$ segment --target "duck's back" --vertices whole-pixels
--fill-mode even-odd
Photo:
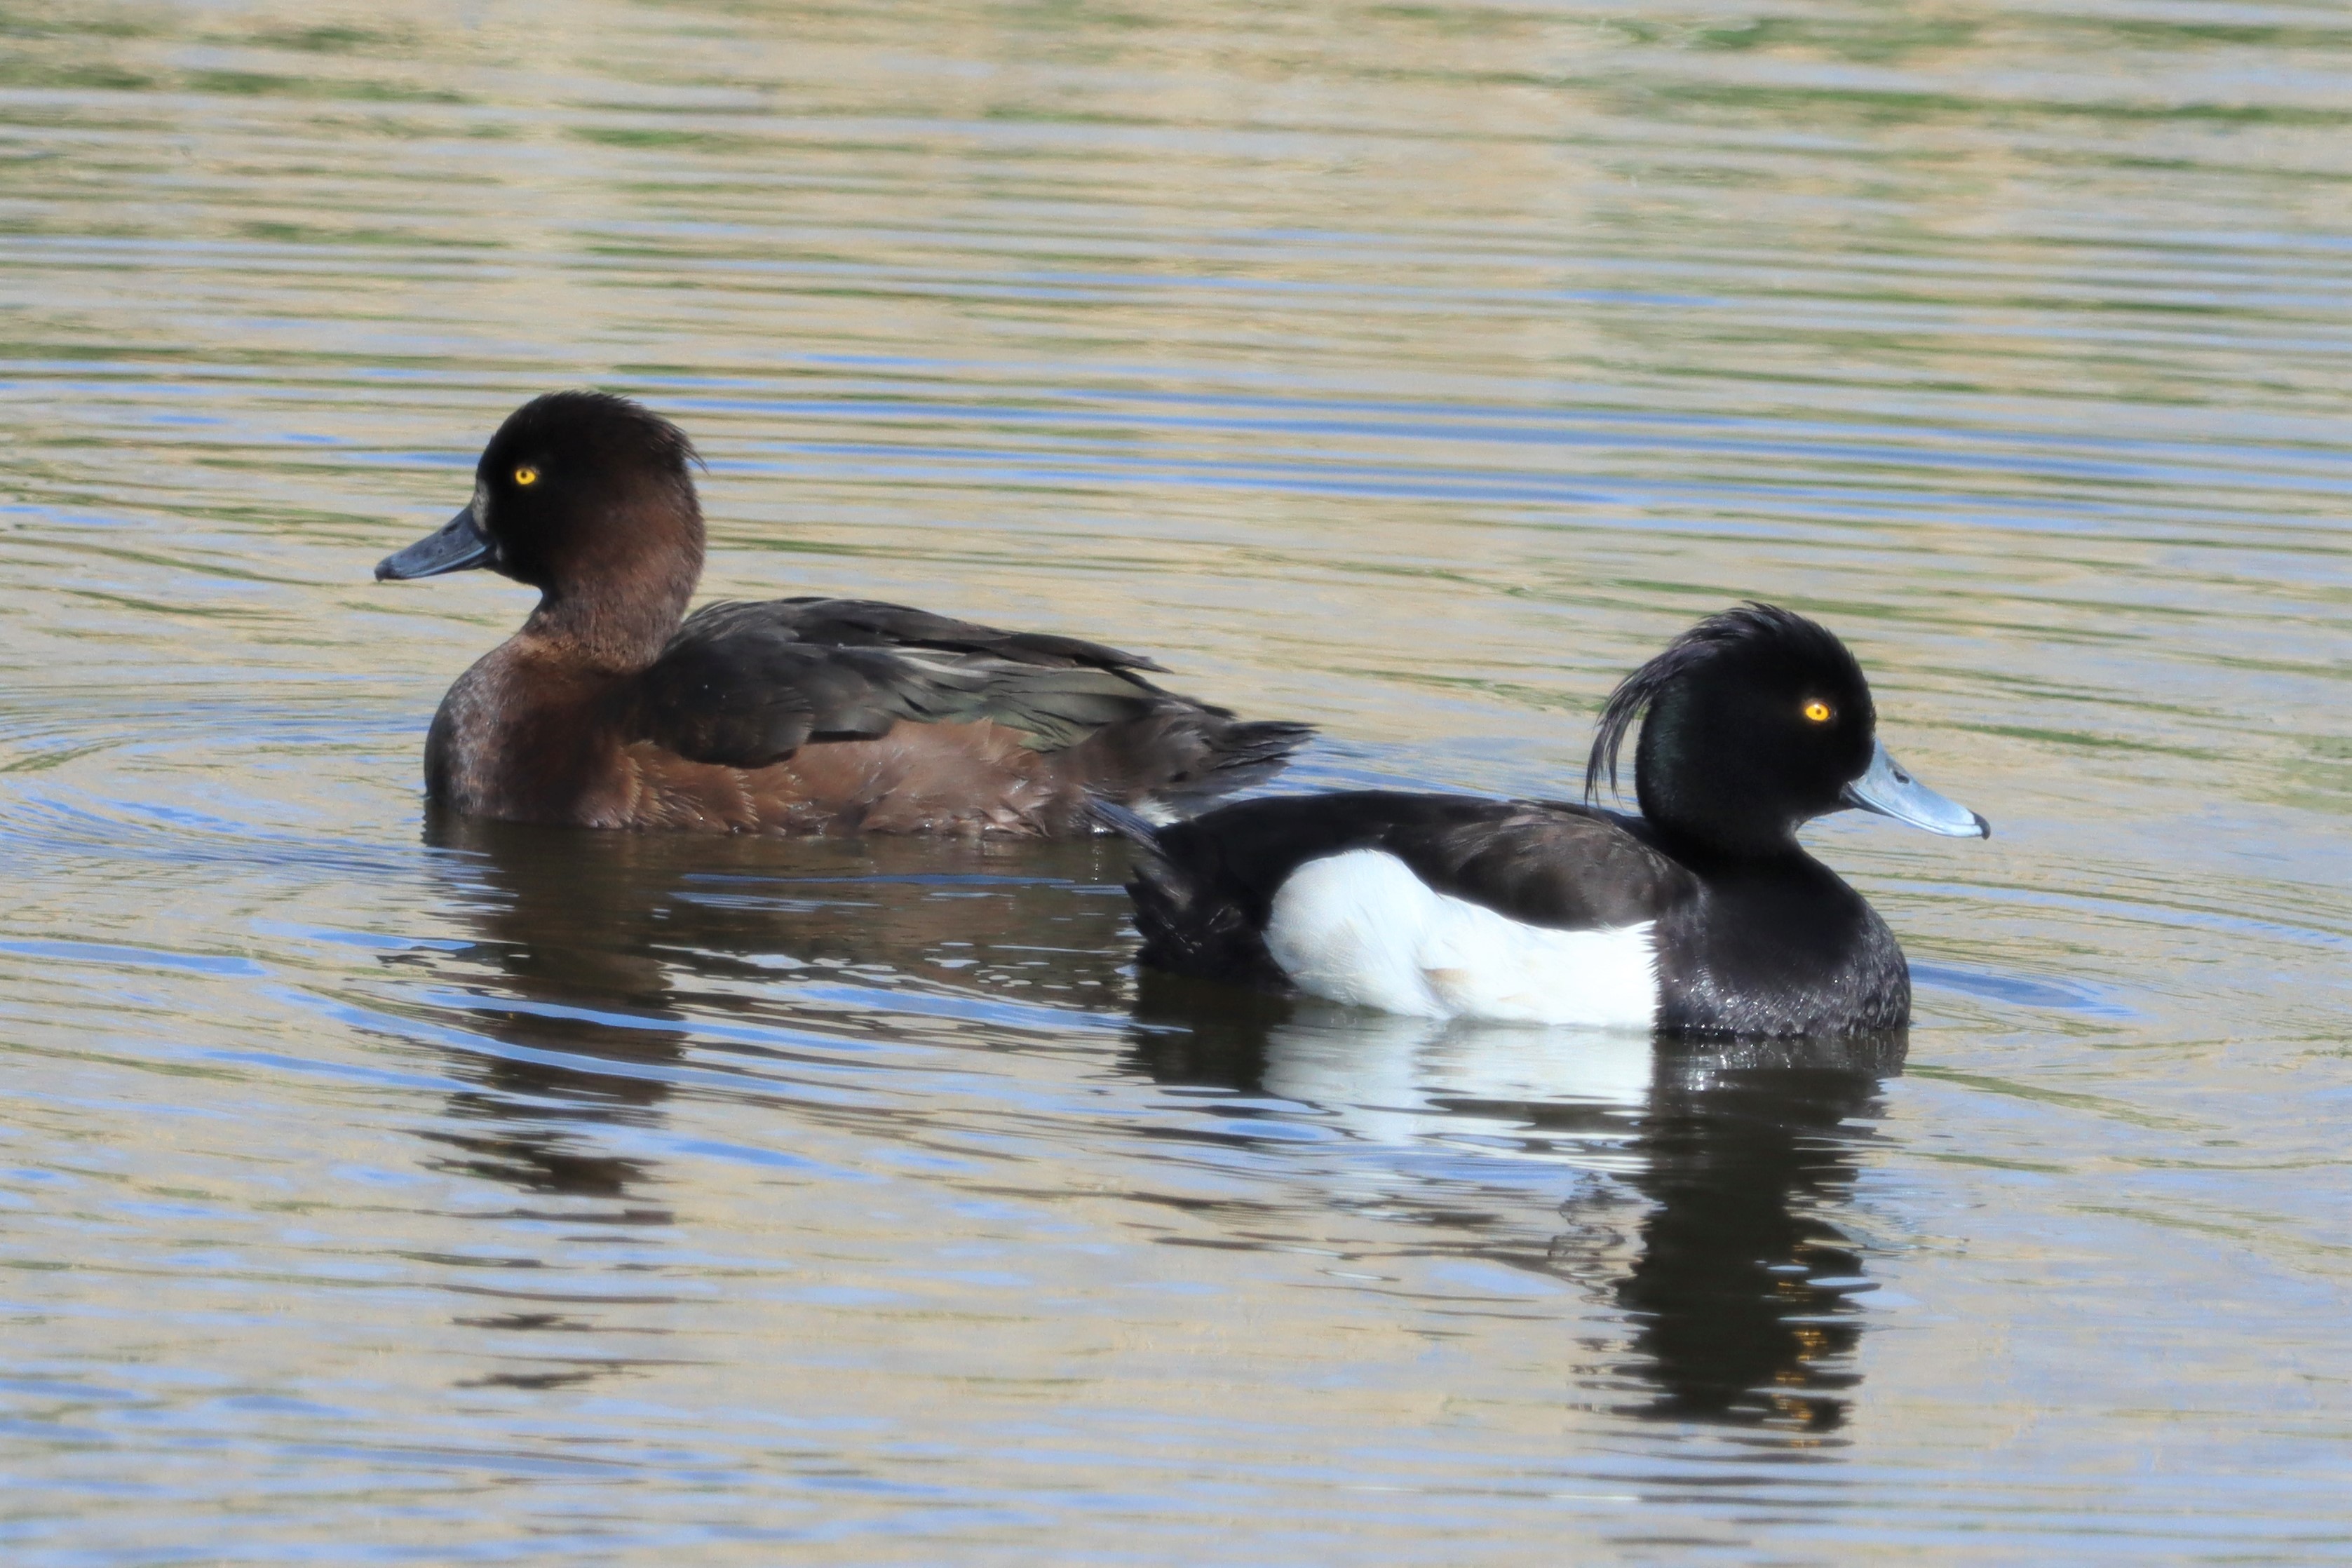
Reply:
[[[803,833],[878,831],[1045,835],[1086,831],[1089,793],[1151,810],[1241,785],[1276,771],[1310,731],[1296,724],[1236,722],[1228,711],[1163,690],[1144,678],[1151,660],[1076,638],[1003,631],[894,605],[809,598],[712,605],[688,618],[648,668],[604,677],[551,679],[527,630],[475,668],[445,703],[428,767],[462,811],[601,826]]]

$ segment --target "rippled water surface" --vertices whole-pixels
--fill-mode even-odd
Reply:
[[[0,865],[1,1551],[12,1564],[446,1562],[1394,1562],[2337,1557],[2351,1552],[2352,744],[2352,12],[2298,4],[0,4]],[[1874,675],[1889,742],[1998,828],[1981,846],[1839,820],[1813,836],[1899,930],[1920,976],[1909,1050],[1689,1055],[1537,1031],[1452,1029],[1138,986],[1117,848],[686,842],[425,822],[417,759],[439,693],[529,603],[495,578],[377,586],[371,563],[448,515],[495,421],[531,392],[585,383],[636,393],[688,425],[709,458],[710,595],[845,592],[1144,647],[1209,699],[1325,730],[1291,781],[1570,793],[1608,685],[1696,615],[1751,595],[1801,605],[1846,633]]]

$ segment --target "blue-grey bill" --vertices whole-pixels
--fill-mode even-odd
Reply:
[[[482,566],[490,559],[494,546],[476,524],[474,507],[470,503],[436,531],[379,562],[373,572],[377,581],[418,579]]]
[[[1882,743],[1874,742],[1872,759],[1864,775],[1846,786],[1843,795],[1848,804],[1942,836],[1990,837],[1990,828],[1985,818],[1920,784],[1889,754]]]

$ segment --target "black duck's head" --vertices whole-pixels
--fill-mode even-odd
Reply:
[[[478,461],[473,498],[443,529],[378,563],[378,580],[417,579],[480,566],[541,589],[550,604],[573,600],[604,601],[617,606],[670,603],[681,613],[702,563],[704,528],[688,465],[699,461],[688,438],[673,424],[627,398],[594,392],[561,392],[538,397],[508,416]]]
[[[1796,828],[1814,817],[1851,806],[1872,810],[1938,834],[1989,837],[1984,819],[1919,784],[1877,742],[1872,693],[1855,658],[1836,637],[1809,619],[1777,606],[1750,603],[1705,618],[1619,685],[1604,710],[1588,768],[1588,796],[1617,782],[1619,755],[1625,734],[1641,719],[1635,762],[1636,794],[1645,817],[1675,844],[1736,857],[1769,855],[1792,848]]]

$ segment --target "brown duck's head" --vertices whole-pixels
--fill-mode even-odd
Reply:
[[[482,567],[541,589],[547,611],[607,609],[626,621],[680,615],[702,565],[705,531],[689,468],[700,458],[678,427],[634,401],[609,394],[578,391],[540,395],[509,416],[482,451],[472,498],[442,529],[377,564],[378,580],[406,580]]]

